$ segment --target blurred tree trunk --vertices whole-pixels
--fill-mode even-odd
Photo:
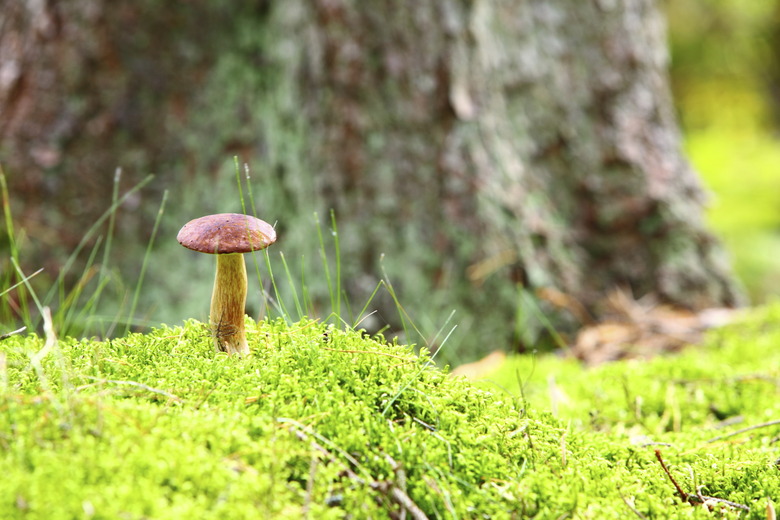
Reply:
[[[290,49],[295,49],[299,59],[288,62],[299,79],[299,98],[310,128],[307,148],[320,193],[335,210],[349,257],[359,264],[358,273],[377,273],[378,252],[393,258],[391,278],[404,281],[404,293],[415,292],[412,301],[423,301],[433,291],[478,320],[498,315],[491,328],[512,321],[517,305],[517,284],[578,303],[597,315],[605,293],[618,286],[691,308],[734,304],[739,298],[717,243],[706,230],[702,219],[703,191],[683,154],[666,76],[667,54],[664,22],[654,0],[572,1],[445,0],[400,3],[321,0],[313,2],[287,2],[278,9]]]
[[[654,0],[571,1],[447,0],[376,2],[353,0],[292,0],[257,3],[238,13],[203,0],[183,8],[152,2],[103,2],[41,2],[53,15],[20,14],[23,28],[14,33],[28,47],[7,45],[15,21],[4,14],[1,48],[18,57],[4,60],[0,93],[2,151],[15,172],[31,170],[33,176],[14,184],[59,182],[90,158],[94,170],[105,176],[124,161],[143,157],[142,166],[158,171],[183,156],[177,179],[190,178],[183,170],[208,169],[226,155],[235,153],[261,171],[263,218],[279,218],[280,242],[288,258],[316,257],[316,238],[300,230],[313,212],[336,211],[346,292],[359,309],[385,272],[411,316],[439,327],[453,308],[471,353],[503,346],[517,332],[521,341],[533,341],[543,324],[526,319],[528,297],[540,290],[569,309],[554,317],[554,326],[573,322],[568,311],[581,307],[598,317],[603,296],[616,286],[691,308],[734,304],[740,299],[719,246],[703,225],[703,191],[682,153],[667,82],[664,23]],[[395,307],[379,298],[379,320],[393,322]],[[51,95],[50,111],[35,103]]]

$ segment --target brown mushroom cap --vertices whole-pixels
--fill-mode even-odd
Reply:
[[[266,222],[252,216],[232,213],[225,213],[206,216],[192,220],[183,226],[177,235],[177,239],[181,245],[192,250],[205,253],[218,254],[245,253],[264,249],[276,241],[276,234],[274,228]]]

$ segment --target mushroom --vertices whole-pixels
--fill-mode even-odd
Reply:
[[[276,241],[276,234],[274,228],[266,222],[257,218],[243,214],[226,213],[206,216],[192,220],[183,226],[176,237],[179,243],[190,250],[217,255],[217,268],[210,309],[210,324],[216,350],[234,354],[248,354],[249,350],[246,338],[244,321],[247,290],[247,278],[245,262],[242,254],[264,249]]]

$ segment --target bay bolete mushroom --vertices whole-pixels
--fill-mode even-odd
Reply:
[[[275,229],[265,221],[247,215],[231,213],[225,213],[206,216],[192,220],[183,226],[176,237],[179,243],[190,250],[217,255],[217,268],[210,308],[210,324],[216,350],[233,354],[248,354],[249,350],[246,339],[244,321],[247,290],[247,278],[245,262],[242,254],[264,249],[276,241]]]

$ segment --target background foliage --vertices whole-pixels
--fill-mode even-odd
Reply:
[[[667,2],[672,61],[671,79],[690,158],[712,194],[708,220],[730,250],[736,270],[755,304],[780,293],[780,264],[776,261],[780,248],[780,112],[780,2],[773,1],[699,0]]]

